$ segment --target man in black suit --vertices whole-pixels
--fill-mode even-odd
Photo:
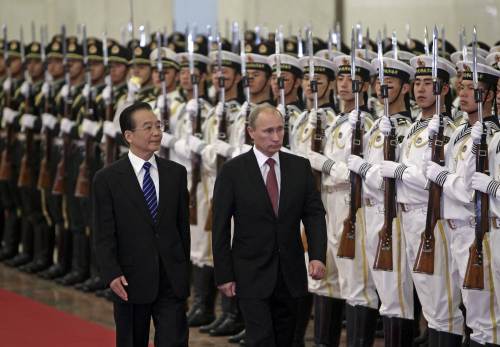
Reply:
[[[188,331],[185,311],[186,299],[189,294],[189,265],[190,244],[187,175],[184,167],[171,161],[153,155],[159,149],[164,125],[159,121],[147,103],[137,102],[123,109],[120,116],[121,131],[130,148],[128,155],[98,172],[94,180],[93,192],[96,253],[102,276],[114,293],[114,313],[118,346],[148,346],[150,320],[152,316],[155,327],[155,346],[188,346]]]
[[[284,134],[283,117],[273,106],[264,105],[255,107],[249,117],[249,132],[255,146],[249,151],[227,162],[223,167],[215,183],[213,202],[213,250],[215,277],[219,289],[227,296],[236,296],[243,314],[247,334],[245,342],[250,346],[292,346],[297,300],[307,294],[307,274],[300,232],[300,221],[304,224],[307,236],[309,257],[309,275],[315,279],[324,277],[327,239],[326,234],[325,211],[316,187],[309,161],[300,157],[280,151]],[[234,222],[234,234],[231,245],[231,222],[232,218]]]

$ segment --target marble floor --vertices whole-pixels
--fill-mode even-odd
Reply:
[[[11,291],[43,303],[58,309],[75,315],[83,319],[95,322],[109,328],[113,329],[114,325],[112,311],[112,304],[104,299],[99,298],[92,294],[83,293],[72,288],[65,287],[58,285],[51,281],[44,280],[32,275],[25,274],[4,265],[0,263],[0,288]],[[190,328],[190,346],[199,347],[210,347],[214,346],[223,347],[236,346],[238,345],[228,343],[227,338],[223,337],[218,338],[199,333],[196,328]],[[306,335],[306,346],[313,346],[312,338],[313,334],[311,320]],[[383,339],[376,339],[375,347],[379,347],[383,346]],[[342,337],[341,346],[345,345],[345,331]]]

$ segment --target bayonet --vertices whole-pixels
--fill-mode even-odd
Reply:
[[[232,45],[231,50],[233,53],[237,54],[239,50],[239,39],[240,41],[239,34],[239,26],[238,22],[234,21],[232,24],[232,36],[231,41]]]
[[[298,50],[297,52],[297,56],[299,59],[303,57],[303,43],[302,32],[302,28],[300,28],[298,34],[298,36],[297,41],[298,39],[297,46]]]
[[[139,46],[141,47],[145,47],[147,44],[145,29],[144,25],[140,25],[142,26],[139,26]]]
[[[311,90],[313,94],[313,106],[314,110],[318,110],[317,87],[317,81],[315,80],[314,61],[313,41],[312,36],[312,31],[310,28],[307,33],[307,42],[309,61],[308,60],[309,66],[309,80],[311,88]]]
[[[428,31],[427,26],[425,26],[424,31],[424,45],[425,55],[429,56],[430,54],[428,40]],[[433,44],[434,46],[434,43]]]
[[[406,26],[406,44],[408,48],[410,47],[412,42],[411,33],[411,28],[409,23],[407,23]]]
[[[131,40],[134,40],[135,36],[134,34],[135,29],[134,20],[134,11],[133,0],[129,0],[129,13],[130,15],[128,25],[128,30]]]
[[[370,38],[370,34],[368,26],[366,30],[365,43],[365,59],[368,63],[369,59],[369,54]]]
[[[392,35],[392,44],[393,58],[396,60],[398,60],[398,43],[395,30],[394,32],[393,30]]]
[[[355,52],[355,48],[351,50],[351,55],[350,53],[351,63],[351,70],[352,90],[353,94],[354,92],[355,100],[355,108],[356,112],[359,112],[359,92],[360,86],[359,81],[356,80],[356,67],[355,58],[356,54]],[[351,47],[355,47],[355,30],[353,26],[351,34]]]
[[[445,29],[444,24],[441,29],[441,55],[443,58],[446,57],[446,44],[445,33]]]

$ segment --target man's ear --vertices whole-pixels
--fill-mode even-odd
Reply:
[[[253,141],[254,139],[254,134],[255,130],[250,126],[248,126],[247,129],[250,136]]]
[[[129,130],[126,130],[123,135],[124,138],[128,145],[130,145],[132,141],[132,138],[133,132]]]
[[[406,94],[410,92],[410,84],[409,82],[405,82],[402,87],[402,94]]]

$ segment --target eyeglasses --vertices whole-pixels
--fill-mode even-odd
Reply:
[[[163,122],[157,122],[156,124],[146,123],[143,127],[132,129],[130,130],[133,131],[143,131],[147,133],[151,133],[154,130],[161,132],[163,132],[166,126],[165,122],[161,121]]]

